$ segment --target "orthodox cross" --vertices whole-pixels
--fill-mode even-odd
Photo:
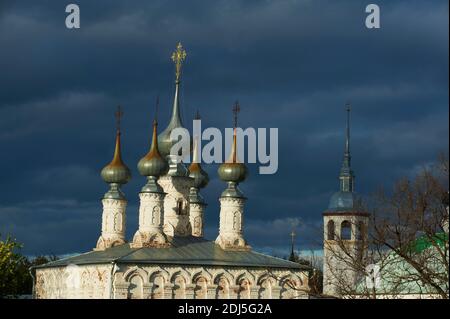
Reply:
[[[123,114],[122,107],[120,105],[117,107],[117,111],[115,112],[116,122],[116,128],[118,133],[120,133],[121,117],[122,119],[124,112]]]
[[[232,110],[234,115],[234,127],[236,128],[237,126],[238,114],[240,111],[240,106],[238,101],[236,101],[234,105]]]
[[[182,64],[186,57],[186,52],[182,46],[183,45],[179,42],[177,46],[175,51],[173,52],[171,57],[173,62],[175,63],[176,73],[176,82],[179,82],[181,74],[181,70]]]

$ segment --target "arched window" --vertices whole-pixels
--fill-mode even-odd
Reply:
[[[343,240],[351,240],[351,223],[348,221],[343,221],[341,225],[341,234],[340,238]]]
[[[134,275],[131,279],[129,283],[130,283],[130,285],[128,289],[128,298],[131,299],[142,299],[143,287],[143,283],[141,277],[137,275]]]
[[[327,225],[327,239],[330,240],[334,240],[335,238],[335,224],[333,220],[330,220]]]
[[[182,200],[178,200],[176,206],[177,204],[177,211],[176,209],[177,215],[182,215],[184,214],[183,209],[183,204]]]

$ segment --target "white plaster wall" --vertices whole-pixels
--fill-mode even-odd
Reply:
[[[266,269],[261,269],[226,267],[166,266],[155,265],[149,266],[123,265],[114,269],[112,297],[118,299],[132,298],[145,299],[241,299],[253,298],[260,299],[291,299],[308,298],[308,272],[293,270],[275,270],[269,273]],[[36,273],[35,298],[92,298],[101,299],[110,298],[111,285],[110,276],[114,266],[109,265],[65,267],[38,269]],[[67,281],[72,277],[76,278],[74,285]]]

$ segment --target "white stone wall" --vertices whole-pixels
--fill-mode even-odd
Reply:
[[[56,267],[41,269],[36,269],[35,278],[34,297],[40,299],[106,299],[110,298],[112,289],[111,282],[111,275],[112,265],[94,265],[82,266],[70,265],[66,267]]]
[[[223,197],[219,198],[220,204],[220,221],[219,234],[215,242],[220,245],[224,249],[249,249],[243,236],[243,217],[245,198]]]
[[[78,266],[41,269],[36,270],[35,298],[110,298],[111,284],[110,277],[113,272],[112,297],[116,299],[134,298],[139,299],[244,299],[252,298],[261,299],[295,299],[308,298],[308,276],[307,272],[292,270],[276,270],[269,272],[265,269],[214,267],[167,266],[163,267],[156,265],[151,266],[123,265],[119,267],[111,265],[103,265],[99,266]]]
[[[164,201],[164,233],[169,236],[173,237],[174,235],[181,236],[191,236],[191,227],[189,217],[189,202],[188,197],[190,188],[193,182],[192,178],[179,176],[172,176],[166,175],[159,178],[158,182],[166,194]]]
[[[165,193],[140,193],[139,224],[139,228],[133,238],[132,247],[136,248],[143,247],[160,247],[166,245],[168,242],[167,238],[163,231],[164,219],[164,201]]]
[[[101,250],[118,245],[125,243],[126,217],[126,210],[127,202],[126,200],[110,199],[103,199],[102,202],[103,206],[102,221],[102,230],[101,235],[98,240],[95,250]]]

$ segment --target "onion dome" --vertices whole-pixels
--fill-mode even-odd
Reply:
[[[191,164],[188,169],[189,169],[189,177],[193,178],[194,180],[193,187],[197,188],[198,189],[206,187],[209,181],[209,177],[207,173],[203,170],[199,162],[198,155],[199,150],[198,149],[198,145],[197,140],[194,140],[193,153],[193,160]]]
[[[102,169],[101,174],[102,179],[107,183],[112,184],[112,183],[119,184],[126,184],[131,178],[131,174],[129,169],[122,160],[121,155],[121,151],[120,132],[117,132],[116,137],[116,143],[114,156],[112,161],[106,166]]]
[[[120,124],[120,120],[123,114],[119,105],[116,115],[117,121],[117,128],[115,148],[114,156],[112,161],[106,166],[102,169],[101,174],[102,179],[107,183],[109,183],[111,188],[105,195],[104,198],[121,199],[125,198],[119,187],[120,185],[125,184],[131,179],[131,173],[128,167],[124,163],[121,156],[121,139]]]
[[[228,188],[222,193],[222,197],[243,197],[242,193],[237,186],[237,184],[245,180],[248,172],[245,164],[240,162],[237,157],[237,139],[236,135],[237,121],[237,117],[240,110],[239,102],[237,100],[233,106],[234,120],[233,142],[232,146],[230,156],[227,161],[219,166],[218,170],[218,174],[221,180],[228,182]]]
[[[247,169],[244,163],[239,162],[237,158],[236,143],[236,129],[234,129],[233,142],[231,151],[230,156],[227,161],[219,166],[218,172],[220,179],[224,181],[229,182],[239,183],[245,180],[247,176]]]
[[[142,191],[160,191],[160,187],[155,183],[153,183],[158,177],[166,173],[168,167],[167,163],[163,158],[160,153],[158,148],[157,131],[157,122],[158,121],[154,120],[153,125],[153,131],[152,142],[150,150],[138,163],[138,168],[140,175],[147,176],[149,181]],[[146,186],[155,186],[149,188]]]
[[[234,129],[233,142],[232,147],[229,159],[224,163],[219,166],[218,170],[218,174],[221,180],[228,182],[228,188],[222,193],[222,197],[243,197],[242,193],[237,186],[237,184],[245,180],[247,176],[248,172],[247,168],[244,163],[239,162],[237,158],[236,149],[236,128]]]

